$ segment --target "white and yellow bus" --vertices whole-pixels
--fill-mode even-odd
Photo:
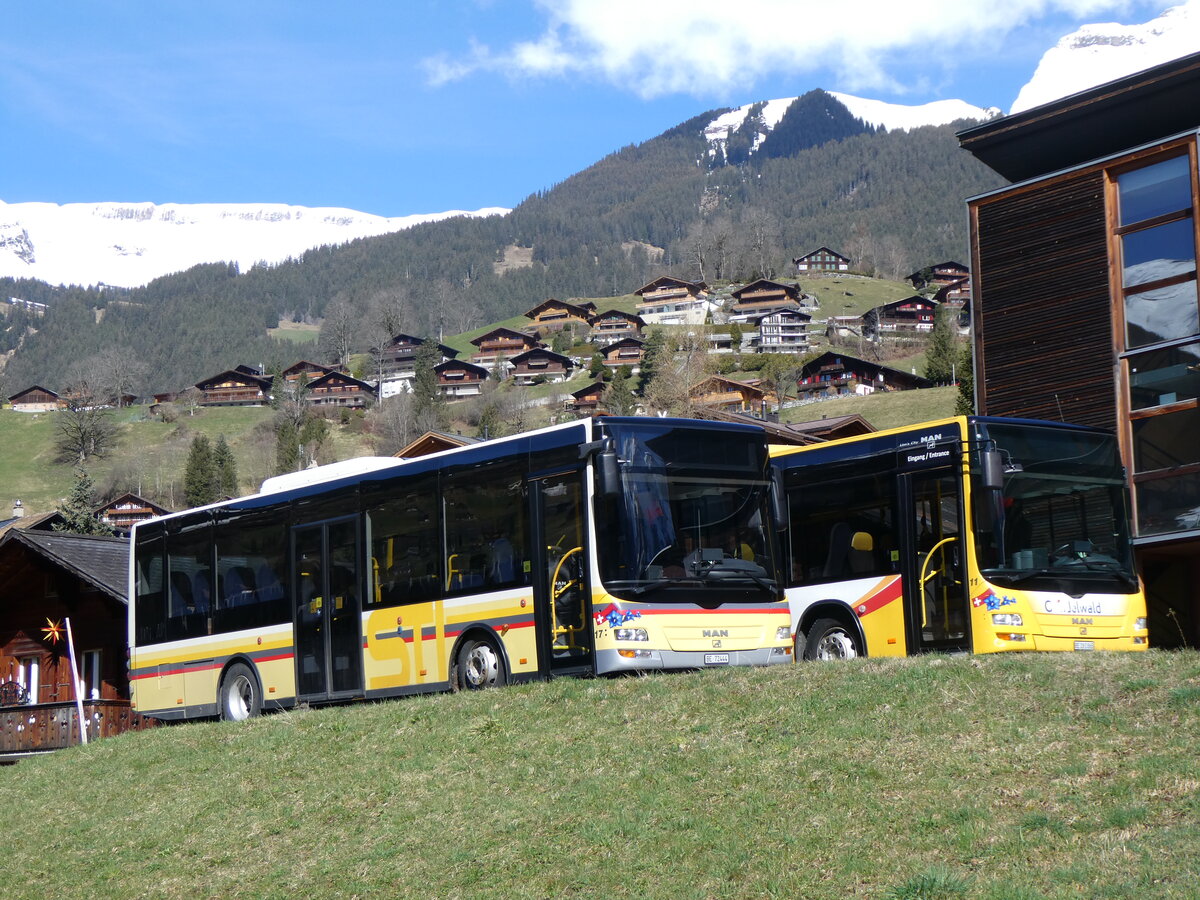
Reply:
[[[472,689],[563,674],[589,675],[650,670],[791,662],[790,618],[772,547],[782,507],[771,485],[766,439],[758,427],[678,420],[613,418],[584,420],[417,458],[353,461],[267,480],[259,494],[141,522],[133,528],[130,573],[129,634],[132,701],[140,713],[170,720],[213,715],[238,720],[271,708],[457,688]]]
[[[797,660],[905,655],[928,651],[1145,650],[1148,638],[1145,600],[1133,565],[1127,488],[1114,436],[1100,430],[1047,422],[969,416],[948,419],[803,447],[771,447],[773,463],[784,484],[789,520],[783,551]]]

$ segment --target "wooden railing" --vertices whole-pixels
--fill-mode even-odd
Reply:
[[[0,757],[11,757],[16,754],[39,752],[61,749],[81,742],[76,705],[73,701],[0,707]],[[132,710],[128,700],[90,700],[83,703],[88,740],[92,741],[130,730],[140,730],[155,725],[155,721],[141,716]]]

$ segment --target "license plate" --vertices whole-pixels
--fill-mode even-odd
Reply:
[[[730,663],[730,655],[727,653],[710,653],[705,655],[704,660],[705,665],[726,665]]]
[[[1095,648],[1094,641],[1074,641],[1074,650],[1079,651],[1093,651]]]

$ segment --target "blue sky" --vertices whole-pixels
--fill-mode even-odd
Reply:
[[[1083,22],[1146,22],[1171,3],[1130,0],[732,0],[351,0],[341,3],[270,0],[176,2],[160,0],[54,0],[6,5],[0,37],[0,200],[7,202],[270,202],[343,207],[389,216],[516,204],[531,193],[551,186],[622,146],[643,141],[707,109],[799,94],[817,87],[905,104],[952,98],[1007,110],[1047,49]]]

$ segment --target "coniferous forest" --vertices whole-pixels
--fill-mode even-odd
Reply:
[[[895,278],[935,262],[966,257],[967,229],[964,198],[1002,185],[999,178],[958,147],[954,125],[890,132],[865,126],[828,94],[816,90],[798,99],[752,155],[755,113],[728,139],[723,156],[713,156],[702,130],[721,110],[705,113],[639,145],[625,147],[559,184],[533,194],[505,217],[446,219],[397,233],[309,251],[297,259],[244,272],[226,263],[205,264],[136,289],[56,287],[33,281],[0,279],[0,295],[47,304],[41,318],[14,306],[0,320],[0,354],[11,352],[0,387],[6,395],[33,383],[59,388],[73,363],[115,349],[138,361],[139,392],[178,390],[209,374],[243,363],[273,367],[296,360],[297,347],[268,338],[267,330],[285,320],[317,322],[335,305],[353,310],[362,326],[356,349],[364,349],[380,337],[371,310],[387,306],[389,327],[420,335],[450,335],[521,313],[547,297],[603,297],[627,294],[661,274],[711,281],[790,276],[790,259],[826,245],[850,257],[862,272]],[[510,247],[529,250],[532,264],[501,266]]]

